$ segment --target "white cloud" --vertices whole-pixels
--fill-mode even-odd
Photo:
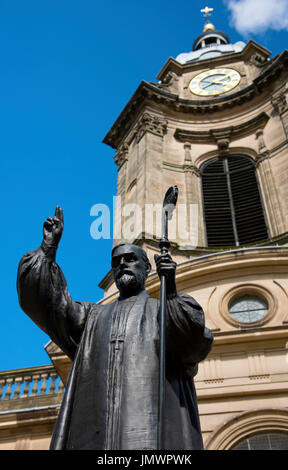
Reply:
[[[241,34],[246,35],[250,33],[262,33],[269,29],[278,30],[288,29],[288,0],[226,0],[226,3],[232,15],[231,19],[233,27]]]

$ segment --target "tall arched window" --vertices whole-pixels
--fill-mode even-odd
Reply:
[[[218,157],[210,160],[204,163],[201,168],[201,173],[203,200],[204,216],[206,228],[207,242],[208,246],[236,246],[255,242],[268,238],[268,232],[253,161],[248,156],[234,155],[230,155],[226,157]]]

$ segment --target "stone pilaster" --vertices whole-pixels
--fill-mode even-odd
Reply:
[[[127,179],[127,170],[129,149],[129,145],[125,142],[118,147],[117,152],[114,158],[115,163],[118,167],[117,190],[117,194],[116,207],[114,207],[114,219],[113,224],[114,228],[113,239],[113,246],[120,242],[118,236],[122,221],[121,218],[121,212],[122,208],[126,201]]]
[[[280,120],[282,124],[286,139],[288,138],[288,85],[288,81],[286,84],[286,90],[277,95],[272,97],[271,102],[274,108],[274,109],[279,116]]]
[[[142,232],[145,233],[145,204],[162,204],[163,200],[162,176],[163,164],[163,140],[167,127],[167,121],[159,116],[144,111],[127,139],[130,145],[124,144],[120,146],[115,157],[118,169],[117,196],[121,196],[122,212],[125,204],[136,204],[141,208],[142,214]],[[119,211],[116,216],[118,222],[122,221],[122,228],[126,218]],[[151,237],[157,234],[151,233]]]
[[[191,152],[191,144],[187,142],[184,145],[184,160],[183,169],[185,176],[186,197],[187,211],[187,215],[188,227],[191,227],[191,222],[194,223],[190,219],[190,204],[198,204],[198,246],[205,246],[204,224],[203,215],[202,200],[202,196],[200,176],[200,171],[193,163]]]
[[[264,139],[263,129],[258,129],[255,134],[258,144],[258,153],[256,163],[255,165],[262,191],[262,197],[265,207],[267,220],[271,237],[277,236],[285,231],[285,221],[283,215],[274,177],[271,166],[270,157],[270,153],[266,146]]]

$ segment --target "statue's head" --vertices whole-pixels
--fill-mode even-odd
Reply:
[[[113,248],[111,264],[115,283],[120,292],[121,296],[126,297],[133,295],[135,295],[144,288],[146,279],[151,269],[150,263],[146,253],[142,248],[136,245],[128,243],[121,243]]]

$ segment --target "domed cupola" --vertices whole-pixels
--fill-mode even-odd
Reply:
[[[206,7],[201,10],[206,20],[203,31],[195,40],[191,52],[179,54],[176,58],[177,61],[184,64],[190,62],[214,58],[216,57],[239,52],[245,47],[245,42],[239,41],[232,45],[227,35],[221,31],[215,29],[215,27],[209,19],[213,10],[213,8]]]
[[[228,39],[227,35],[220,31],[216,30],[213,24],[209,22],[210,23],[206,23],[203,33],[202,33],[195,39],[192,50],[196,51],[200,49],[213,46],[217,46],[230,44],[229,37]]]
[[[206,23],[204,27],[203,32],[195,39],[192,50],[195,51],[200,50],[198,49],[214,46],[225,45],[230,44],[228,37],[222,32],[215,29],[214,25],[209,21],[209,17],[211,16],[210,12],[214,9],[206,6],[201,12],[206,19]]]

